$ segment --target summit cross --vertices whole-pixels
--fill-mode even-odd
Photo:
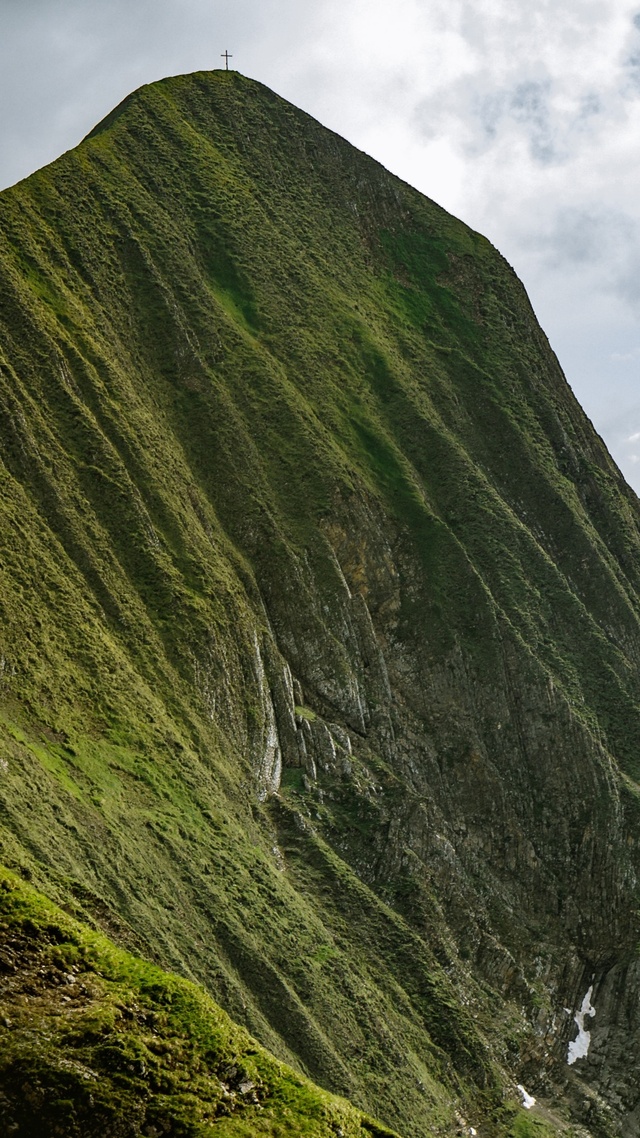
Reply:
[[[226,69],[228,72],[229,68],[229,59],[234,57],[228,53],[228,50],[225,50],[225,53],[221,53],[221,57],[225,59]]]

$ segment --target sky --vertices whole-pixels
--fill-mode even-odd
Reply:
[[[489,238],[515,267],[576,395],[631,485],[640,490],[640,0],[402,0],[0,0],[0,187],[10,185],[76,144],[112,107],[137,86],[173,74],[222,66],[221,53],[229,49],[232,66],[269,86],[362,149]]]

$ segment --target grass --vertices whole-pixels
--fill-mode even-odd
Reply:
[[[336,1136],[389,1135],[393,1133],[278,1063],[196,986],[117,949],[110,941],[80,925],[5,870],[0,877],[0,952],[5,979],[1,1006],[0,1120],[7,1133],[74,1135],[99,1128],[113,1135],[166,1133],[194,1137],[207,1134]]]
[[[111,940],[201,985],[276,1056],[409,1136],[454,1132],[460,1110],[499,1135],[501,1088],[513,1082],[540,1011],[534,946],[543,938],[549,962],[547,1008],[568,960],[613,960],[638,940],[633,906],[624,899],[637,857],[618,809],[615,764],[637,777],[640,554],[637,504],[572,398],[511,269],[485,241],[275,95],[235,74],[198,74],[143,88],[74,151],[0,197],[0,757],[0,856],[9,867]],[[265,754],[275,718],[285,760],[281,802],[275,809],[266,793]],[[318,783],[302,778],[300,732],[317,759]]]

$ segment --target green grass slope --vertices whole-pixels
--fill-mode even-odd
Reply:
[[[311,1138],[382,1138],[393,1133],[315,1086],[272,1058],[193,984],[170,975],[114,947],[105,937],[90,933],[13,876],[5,873],[0,880],[0,966],[4,975],[0,1056],[0,1121],[4,1132],[43,1138],[44,1134],[177,1135],[194,1138],[204,1135],[307,1135]]]
[[[280,1059],[407,1135],[508,1132],[516,1082],[574,1101],[561,1087],[571,1023],[561,1012],[634,958],[637,929],[640,508],[572,396],[514,274],[490,244],[268,90],[231,72],[173,78],[136,92],[76,149],[0,197],[0,859],[76,917],[147,959],[197,982]],[[634,1090],[608,1061],[592,1084],[614,1086],[621,1118],[635,1109]],[[608,1109],[593,1092],[587,1120],[594,1132],[609,1133]]]

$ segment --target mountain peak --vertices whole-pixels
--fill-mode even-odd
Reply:
[[[7,873],[2,958],[23,966],[12,992],[8,1031],[24,994],[60,1014],[65,1085],[55,1052],[36,1046],[29,1002],[0,1073],[0,1120],[29,1134],[60,1111],[59,1133],[74,1135],[73,1095],[88,1110],[84,1079],[116,1133],[197,1132],[214,1120],[221,1133],[402,1134],[526,1135],[537,1120],[549,1133],[638,1134],[638,988],[640,552],[639,506],[571,392],[515,274],[489,242],[313,119],[253,80],[224,69],[165,79],[131,94],[72,152],[0,196],[0,514],[0,840]],[[198,982],[238,1024],[218,1052],[210,1041],[216,1014],[176,981],[149,977],[140,957]],[[130,954],[109,966],[109,946],[91,940],[95,927]],[[340,1106],[328,1093],[347,1097],[382,1123]],[[69,926],[50,903],[63,904],[80,926]],[[589,1033],[577,1020],[589,992]]]

